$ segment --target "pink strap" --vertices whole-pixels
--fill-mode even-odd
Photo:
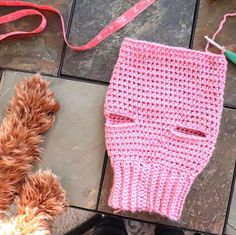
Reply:
[[[31,7],[40,10],[44,10],[54,12],[60,16],[64,39],[68,47],[74,50],[78,51],[82,51],[90,49],[96,46],[104,40],[109,36],[123,27],[157,0],[139,0],[136,4],[120,16],[115,20],[109,24],[98,34],[91,40],[86,44],[82,46],[76,46],[69,44],[69,43],[66,37],[66,32],[64,19],[59,10],[51,6],[45,5],[41,5],[28,2],[18,1],[0,1],[0,6],[11,7],[9,6],[18,7]],[[45,28],[47,24],[47,21],[43,14],[36,10],[30,9],[25,9],[23,10],[19,10],[9,14],[0,17],[0,24],[11,22],[17,20],[26,16],[35,15],[39,15],[42,19],[41,23],[37,28],[32,31],[28,32],[22,31],[16,31],[4,34],[0,34],[0,41],[5,39],[14,35],[18,35],[35,34],[42,32]]]
[[[225,14],[221,22],[220,23],[219,27],[218,28],[214,34],[212,38],[212,40],[215,40],[216,36],[219,34],[222,29],[225,22],[227,18],[227,17],[236,16],[236,13],[229,13]],[[205,51],[209,51],[208,50],[210,44],[208,41],[205,49]]]

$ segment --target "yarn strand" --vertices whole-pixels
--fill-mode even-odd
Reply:
[[[236,13],[228,13],[226,14],[225,14],[222,20],[219,25],[217,30],[216,31],[213,35],[211,39],[214,40],[215,40],[216,36],[220,33],[223,28],[225,21],[226,23],[227,17],[232,17],[236,16]],[[205,48],[206,53],[207,51],[208,53],[208,51],[210,44],[208,41]],[[224,52],[222,49],[222,53]]]

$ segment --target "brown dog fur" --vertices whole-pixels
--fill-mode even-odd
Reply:
[[[53,174],[50,170],[44,171],[39,171],[26,177],[25,183],[21,187],[20,194],[17,200],[17,205],[18,215],[8,220],[7,219],[0,221],[0,235],[17,235],[19,234],[24,235],[49,235],[52,233],[50,231],[53,220],[64,211],[65,205],[65,191],[62,189],[59,178]]]
[[[0,130],[0,218],[3,218],[6,211],[12,203],[15,197],[19,192],[21,187],[24,182],[25,178],[32,170],[32,166],[35,161],[39,159],[42,152],[40,145],[43,141],[42,134],[50,128],[55,119],[55,114],[59,109],[59,103],[55,100],[54,95],[48,88],[48,82],[41,79],[40,75],[35,75],[33,78],[21,81],[16,87],[16,92],[10,104],[6,110]]]
[[[59,178],[53,174],[50,170],[46,171],[39,171],[33,174],[31,174],[26,178],[25,182],[22,186],[17,202],[18,215],[14,217],[9,220],[3,220],[0,224],[0,234],[3,235],[49,235],[51,234],[50,230],[52,225],[53,220],[62,213],[65,207],[65,191],[62,189]]]
[[[36,208],[35,215],[43,214],[45,219],[52,221],[60,214],[62,213],[65,205],[65,192],[61,187],[59,178],[55,175],[49,170],[43,172],[39,170],[39,171],[35,173],[28,176],[24,184],[21,189],[20,194],[18,201],[18,215],[26,214],[26,210],[27,208],[32,210]]]

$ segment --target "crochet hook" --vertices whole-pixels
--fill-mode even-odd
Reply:
[[[223,50],[224,52],[224,54],[226,57],[227,58],[234,64],[236,64],[236,53],[233,52],[228,50],[222,49],[224,48],[218,44],[213,40],[206,36],[205,35],[205,39],[211,44],[217,48],[222,51]]]

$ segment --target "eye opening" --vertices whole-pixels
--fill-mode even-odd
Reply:
[[[188,127],[182,126],[178,126],[174,129],[174,133],[175,133],[180,136],[190,137],[199,139],[206,138],[206,133],[203,132],[203,131]]]
[[[123,115],[115,114],[108,114],[106,117],[106,124],[114,125],[125,124],[130,124],[134,123],[134,119],[131,118]]]

